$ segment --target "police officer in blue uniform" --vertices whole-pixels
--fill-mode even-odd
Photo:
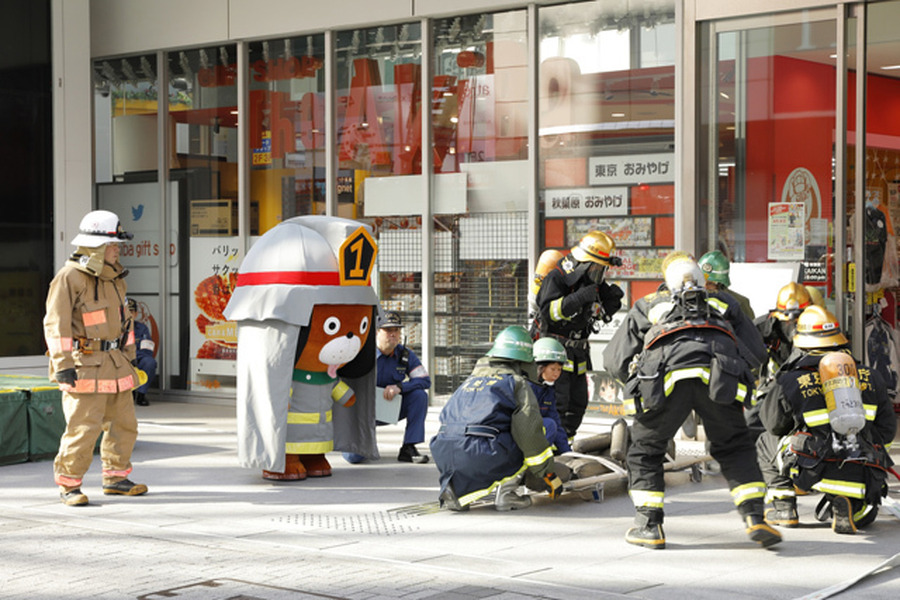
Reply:
[[[406,426],[402,446],[398,455],[398,461],[421,464],[429,462],[429,457],[418,452],[416,445],[424,441],[424,427],[428,406],[428,391],[431,385],[431,380],[425,368],[414,352],[400,342],[403,324],[399,314],[394,311],[385,311],[378,321],[378,328],[376,336],[377,386],[384,389],[384,399],[391,400],[401,396],[400,419],[406,419]]]
[[[532,343],[529,332],[520,326],[510,326],[500,333],[486,356],[479,359],[472,373],[454,393],[441,411],[439,432],[431,441],[431,451],[440,472],[441,504],[453,511],[467,510],[470,504],[494,492],[494,507],[500,511],[523,509],[531,505],[531,497],[515,493],[521,482],[534,491],[548,491],[554,500],[561,493],[562,482],[554,473],[553,452],[544,434],[542,417],[527,377],[534,378]]]
[[[383,389],[384,400],[392,401],[400,396],[399,420],[406,419],[406,426],[402,445],[398,455],[398,461],[403,462],[421,464],[428,463],[430,459],[427,455],[420,454],[415,445],[424,441],[424,427],[428,406],[428,391],[431,385],[431,379],[418,357],[411,349],[400,343],[403,324],[400,315],[394,311],[386,311],[377,319],[376,346],[376,361],[377,365],[376,386]],[[342,458],[353,464],[364,462],[367,458],[358,453],[344,452]],[[376,425],[385,425],[381,421]]]
[[[134,401],[140,406],[149,406],[149,400],[145,397],[149,387],[155,377],[158,365],[154,355],[155,345],[149,328],[143,323],[137,320],[137,302],[132,298],[127,298],[127,304],[134,327],[136,350],[136,357],[132,364],[147,374],[148,380],[133,391]]]

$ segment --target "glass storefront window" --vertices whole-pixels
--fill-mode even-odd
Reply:
[[[421,53],[421,36],[418,22],[338,32],[336,46],[338,176],[353,184],[353,192],[339,200],[338,215],[353,218],[382,214],[385,206],[397,201],[392,184],[403,185],[392,177],[421,174],[421,130],[419,113]],[[388,178],[385,182],[367,182],[367,178]],[[373,205],[367,213],[366,203]]]
[[[475,363],[490,347],[497,334],[509,325],[521,324],[526,310],[528,244],[527,227],[529,166],[528,159],[528,91],[527,14],[521,11],[477,14],[435,20],[433,24],[433,64],[432,105],[434,176],[432,208],[435,215],[434,250],[435,261],[434,370],[433,379],[437,393],[451,393],[470,373]]]
[[[236,327],[221,315],[235,286],[237,269],[242,257],[237,220],[238,209],[237,76],[237,47],[229,44],[167,53],[169,76],[167,84],[171,141],[169,159],[171,213],[177,215],[177,228],[171,234],[177,251],[167,272],[170,292],[168,339],[164,340],[169,356],[172,387],[215,391],[234,386],[234,363],[236,356]],[[251,233],[259,227],[257,216],[251,211]]]
[[[715,55],[714,71],[702,73],[701,139],[705,140],[702,160],[698,229],[701,252],[718,249],[731,259],[731,288],[750,298],[755,314],[765,314],[774,306],[779,288],[791,281],[820,287],[826,296],[833,296],[833,278],[829,273],[833,259],[836,217],[833,190],[835,131],[835,64],[836,24],[830,12],[818,18],[803,16],[794,24],[769,24],[763,19],[718,25],[704,43],[704,51]]]
[[[897,229],[900,224],[900,117],[898,111],[900,100],[900,35],[896,27],[900,14],[900,1],[874,3],[866,7],[866,58],[867,64],[865,120],[865,139],[848,134],[848,213],[863,210],[862,228],[850,217],[847,222],[853,223],[854,233],[849,239],[853,242],[860,239],[864,244],[862,254],[863,268],[862,279],[866,294],[865,306],[860,311],[865,322],[853,328],[854,334],[865,340],[855,347],[865,346],[865,362],[878,372],[886,382],[889,393],[900,392],[899,365],[892,358],[890,341],[896,333],[898,311],[897,304],[900,297],[900,272]],[[856,147],[863,142],[865,169],[858,181],[864,189],[861,199],[856,190],[858,163]],[[850,86],[851,112],[855,120],[855,88]],[[848,122],[848,130],[856,131],[856,120]],[[856,28],[856,19],[850,19],[850,26]],[[854,87],[857,82],[855,77],[849,77]],[[852,288],[858,288],[858,282],[852,282]],[[856,256],[847,259],[856,262]]]
[[[279,222],[295,216],[325,213],[325,158],[324,153],[326,129],[325,119],[324,34],[313,35],[249,43],[249,153],[251,157],[250,194],[253,218],[258,220],[260,235]]]
[[[377,285],[383,308],[401,311],[404,324],[405,343],[421,356],[422,334],[422,240],[421,159],[421,32],[419,22],[339,32],[336,36],[338,179],[338,215],[361,220],[373,226],[379,246],[377,261]]]
[[[121,244],[120,261],[130,271],[127,280],[129,296],[137,302],[137,319],[147,325],[155,342],[155,352],[158,362],[167,354],[160,342],[163,337],[159,288],[161,256],[166,254],[162,233],[161,193],[158,178],[158,78],[157,57],[155,53],[112,59],[103,59],[94,63],[94,154],[97,207],[117,213],[125,230],[134,234],[134,239]],[[170,229],[174,229],[175,223],[170,214]]]
[[[540,250],[557,249],[566,252],[585,234],[594,229],[607,232],[615,241],[624,266],[610,270],[610,278],[626,292],[625,307],[656,289],[661,279],[661,259],[674,248],[675,116],[675,2],[656,2],[634,7],[627,13],[601,2],[542,7],[540,12],[539,119],[539,221],[541,225]],[[622,312],[592,338],[591,351],[593,366],[591,409],[619,411],[617,385],[602,371],[602,348],[621,322]]]

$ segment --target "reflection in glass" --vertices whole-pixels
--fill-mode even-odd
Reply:
[[[325,159],[324,152],[326,128],[325,119],[324,34],[313,35],[249,43],[250,92],[248,112],[251,167],[250,196],[259,215],[262,234],[280,221],[294,216],[325,213]]]
[[[234,324],[225,320],[222,313],[233,290],[241,257],[238,233],[237,120],[237,47],[230,44],[168,53],[169,73],[169,120],[174,131],[169,159],[174,214],[178,215],[178,226],[173,235],[178,252],[167,274],[173,293],[167,344],[175,363],[173,369],[178,375],[172,385],[202,391],[218,391],[234,387],[233,365],[236,355],[236,333]],[[259,226],[259,211],[250,210],[250,233],[257,233]]]
[[[623,286],[634,300],[655,289],[659,279],[661,258],[674,246],[674,159],[675,63],[674,2],[662,2],[634,8],[631,13],[623,13],[600,2],[547,7],[540,9],[539,127],[542,228],[541,249],[567,250],[592,229],[604,230],[614,238],[626,264],[610,274],[630,281]]]

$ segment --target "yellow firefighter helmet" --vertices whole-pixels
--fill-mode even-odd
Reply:
[[[779,290],[776,303],[776,308],[772,313],[774,317],[782,321],[786,321],[798,318],[805,309],[813,304],[809,293],[806,287],[794,282],[790,282]]]
[[[847,339],[843,334],[834,314],[821,307],[813,305],[805,309],[800,315],[797,321],[796,333],[793,338],[793,345],[798,348],[809,349],[837,347],[848,343]]]
[[[612,254],[615,250],[615,243],[609,235],[600,231],[591,231],[582,238],[577,245],[570,250],[572,255],[578,262],[593,262],[604,266],[608,266],[612,264]]]
[[[825,308],[825,302],[824,297],[818,286],[804,285],[810,297],[812,304]]]

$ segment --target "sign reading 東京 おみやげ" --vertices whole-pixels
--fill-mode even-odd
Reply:
[[[675,153],[658,153],[654,154],[590,157],[588,164],[588,183],[593,186],[608,185],[633,185],[674,182],[675,176]]]

